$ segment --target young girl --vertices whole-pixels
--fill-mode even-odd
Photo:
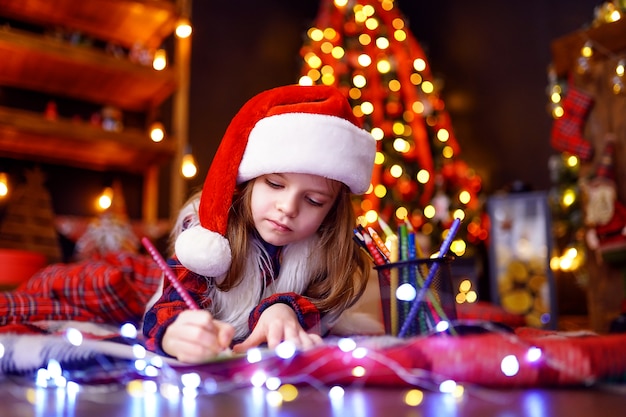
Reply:
[[[344,310],[354,304],[363,293],[370,271],[369,262],[352,239],[355,220],[350,193],[364,193],[369,187],[376,147],[373,137],[358,126],[348,102],[336,88],[322,86],[300,86],[294,85],[268,90],[250,99],[232,120],[216,153],[200,195],[192,198],[179,214],[181,232],[175,237],[174,256],[169,262],[176,275],[201,309],[189,310],[182,298],[166,279],[162,297],[145,313],[144,332],[148,349],[191,363],[205,362],[230,346],[238,353],[265,342],[271,349],[287,339],[302,349],[318,344]]]

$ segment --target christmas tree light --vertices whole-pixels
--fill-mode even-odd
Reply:
[[[440,92],[439,83],[432,75],[424,52],[409,30],[406,22],[392,0],[323,0],[314,26],[307,31],[308,37],[300,52],[304,60],[299,83],[304,85],[319,84],[333,85],[343,90],[350,100],[355,114],[378,141],[378,149],[372,181],[372,188],[356,203],[365,223],[374,223],[378,216],[396,222],[408,219],[417,230],[435,242],[442,240],[441,233],[449,227],[454,216],[464,219],[459,238],[463,243],[478,244],[487,239],[487,228],[480,199],[481,179],[467,164],[459,159],[460,149]],[[469,245],[461,244],[454,247],[469,249]]]

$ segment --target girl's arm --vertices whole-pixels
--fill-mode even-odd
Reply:
[[[251,313],[249,317],[249,329],[252,331],[256,326],[263,312],[273,305],[280,303],[290,306],[293,310],[301,327],[308,332],[321,334],[321,328],[320,313],[316,306],[308,299],[296,293],[291,292],[287,293],[282,293],[274,294],[264,299]]]
[[[320,313],[311,301],[295,293],[279,293],[265,299],[250,313],[249,322],[251,332],[247,339],[233,347],[233,351],[240,353],[265,342],[271,350],[283,341],[293,342],[299,349],[306,349],[321,344],[322,340],[320,333]]]
[[[185,302],[167,279],[164,282],[163,294],[153,306],[149,309],[144,317],[143,332],[147,349],[156,353],[169,356],[163,349],[162,344],[163,337],[168,326],[171,325],[181,312],[188,308]],[[208,283],[207,279],[191,272],[174,260],[170,260],[168,263],[181,283],[187,290],[194,301],[202,307],[203,295],[207,293]]]
[[[260,317],[254,329],[248,337],[241,343],[233,346],[233,351],[237,353],[244,353],[248,349],[259,345],[266,342],[268,348],[273,349],[277,347],[281,342],[286,341],[293,343],[296,348],[303,350],[322,344],[322,339],[320,335],[315,333],[311,333],[304,330],[298,321],[294,311],[289,305],[282,303],[275,303],[266,309]]]

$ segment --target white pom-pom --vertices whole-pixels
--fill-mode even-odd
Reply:
[[[219,277],[227,272],[231,264],[231,252],[228,240],[223,236],[218,233],[211,231],[200,226],[195,226],[184,231],[177,237],[175,244],[175,252],[180,263],[188,269],[198,274],[209,277]]]

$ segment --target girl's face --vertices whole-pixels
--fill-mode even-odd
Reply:
[[[333,205],[340,189],[340,183],[317,175],[289,173],[263,175],[254,180],[251,198],[251,211],[255,227],[263,240],[277,246],[283,246],[307,238],[316,232]]]

